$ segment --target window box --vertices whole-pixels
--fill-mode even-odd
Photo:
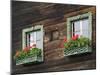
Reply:
[[[16,64],[17,65],[25,64],[37,62],[42,62],[43,61],[42,58],[42,53],[41,49],[35,48],[27,49],[29,48],[25,49],[21,51],[17,51],[14,57]]]
[[[71,49],[64,49],[64,54],[65,56],[69,56],[79,54],[88,53],[92,52],[92,51],[91,47],[75,47]]]
[[[31,56],[24,59],[19,60],[21,59],[17,60],[16,61],[16,65],[26,64],[29,63],[34,62],[32,63],[37,62],[42,62],[42,56],[36,56],[38,55],[34,56]]]
[[[92,44],[91,46],[91,40],[90,39],[86,37],[81,37],[83,36],[79,37],[79,35],[74,35],[76,36],[73,36],[69,41],[65,36],[64,39],[61,44],[61,47],[64,48],[64,56],[68,56],[72,55],[85,53],[90,52],[92,52],[92,46],[91,48]]]

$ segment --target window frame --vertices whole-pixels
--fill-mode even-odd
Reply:
[[[22,51],[26,46],[26,33],[29,32],[37,30],[40,30],[41,32],[41,39],[42,45],[41,43],[42,56],[42,62],[43,60],[43,56],[44,58],[43,53],[43,36],[44,32],[43,29],[43,25],[37,25],[35,26],[31,26],[33,27],[26,28],[22,30]]]
[[[87,12],[89,13],[82,14],[75,16],[67,18],[67,39],[69,40],[72,36],[72,23],[71,22],[76,20],[80,20],[86,18],[90,19],[89,20],[89,29],[87,29],[91,32],[90,33],[89,39],[90,37],[92,41],[92,13],[91,12]]]

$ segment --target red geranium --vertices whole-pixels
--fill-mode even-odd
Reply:
[[[77,40],[79,36],[80,35],[74,35],[73,37],[72,35],[72,40]]]
[[[25,47],[24,50],[25,52],[29,52],[30,48],[31,47]]]
[[[25,52],[29,52],[31,48],[36,48],[36,44],[31,45],[33,46],[28,46],[23,49]]]
[[[29,48],[32,48],[32,46],[29,46]]]

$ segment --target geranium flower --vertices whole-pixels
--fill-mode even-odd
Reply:
[[[73,36],[72,35],[72,40],[77,40],[79,36],[78,34]]]
[[[77,40],[79,37],[78,33],[76,36]]]
[[[32,46],[29,46],[29,48],[32,48]]]
[[[25,47],[24,50],[26,52],[28,52],[30,49],[30,47]]]

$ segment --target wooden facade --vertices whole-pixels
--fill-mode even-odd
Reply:
[[[12,73],[30,73],[47,72],[61,71],[76,70],[93,69],[97,68],[96,67],[96,8],[95,6],[81,5],[63,4],[48,3],[30,2],[12,1],[12,38]],[[64,56],[63,50],[64,49],[60,48],[60,44],[63,38],[63,36],[66,36],[67,34],[67,18],[81,14],[88,13],[86,12],[91,12],[92,14],[92,53],[78,55],[67,57]],[[36,25],[43,25],[44,33],[44,40],[43,44],[44,60],[42,63],[29,65],[28,66],[22,65],[20,65],[16,66],[14,61],[13,58],[15,51],[22,48],[22,29],[34,26]]]

